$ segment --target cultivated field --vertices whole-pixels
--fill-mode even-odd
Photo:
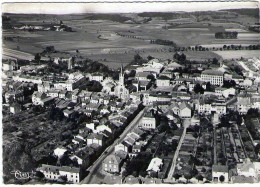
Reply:
[[[248,31],[242,21],[247,21],[247,23],[256,23],[257,19],[243,15],[239,15],[236,20],[242,20],[241,22],[237,21],[233,18],[228,20],[219,19],[208,21],[197,21],[198,16],[188,14],[180,17],[173,16],[166,20],[160,17],[152,17],[151,21],[141,24],[135,23],[129,19],[142,22],[145,18],[131,14],[123,14],[119,16],[102,16],[87,14],[83,15],[37,15],[33,16],[29,15],[10,15],[12,25],[18,26],[25,25],[43,25],[53,23],[57,24],[61,20],[66,25],[72,27],[74,32],[36,31],[32,32],[8,29],[3,31],[3,36],[15,37],[15,40],[3,40],[4,57],[16,57],[17,51],[21,51],[18,58],[23,58],[23,53],[25,59],[31,58],[37,53],[42,52],[46,46],[54,46],[59,53],[49,55],[52,56],[69,56],[63,52],[73,55],[81,56],[82,58],[87,57],[108,65],[113,68],[118,66],[122,63],[129,63],[137,53],[144,57],[150,55],[157,58],[164,59],[172,58],[174,52],[169,52],[170,46],[166,46],[155,44],[151,44],[150,40],[160,39],[174,41],[179,47],[186,47],[198,45],[213,47],[218,47],[231,44],[238,45],[254,45],[259,43],[259,34]],[[185,53],[190,60],[204,60],[208,58],[220,58],[220,56],[227,57],[223,54],[230,53],[239,54],[239,52],[221,51],[214,53],[207,51],[203,52],[190,51]],[[238,39],[232,40],[227,40],[215,39],[215,32],[224,30],[229,31],[238,31]],[[254,55],[258,55],[254,52],[249,52],[247,56]],[[167,25],[170,29],[163,29]],[[75,52],[79,49],[79,53]],[[10,50],[13,50],[11,55]]]
[[[238,51],[214,51],[214,53],[220,56],[224,59],[240,59],[241,57],[245,58],[249,58],[256,57],[260,58],[260,50],[238,50],[240,51],[236,50]]]

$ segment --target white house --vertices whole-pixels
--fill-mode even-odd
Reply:
[[[156,127],[156,120],[154,116],[153,116],[151,112],[146,112],[148,113],[145,113],[142,119],[140,125],[139,123],[139,127],[143,128],[144,129],[155,129]]]
[[[182,118],[191,118],[191,109],[190,105],[185,102],[182,102],[179,107],[179,117]]]
[[[57,147],[54,151],[54,155],[58,157],[59,158],[61,158],[68,150],[66,148],[62,147]]]
[[[163,163],[162,159],[155,157],[157,158],[153,158],[150,163],[146,171],[149,173],[150,172],[159,172],[161,170]]]
[[[42,164],[42,166],[37,169],[39,171],[43,173],[46,179],[51,180],[57,181],[61,176],[65,177],[67,178],[67,182],[75,183],[79,183],[81,179],[81,172],[80,168],[65,166],[56,166],[44,164]]]
[[[120,143],[116,145],[115,148],[115,152],[120,151],[120,150],[125,152],[128,153],[129,151],[127,146],[122,143]]]
[[[224,77],[224,73],[220,71],[216,70],[214,70],[208,69],[210,70],[206,70],[201,73],[201,80],[205,82],[209,82],[213,85],[218,85],[222,86],[223,84]]]
[[[102,134],[98,134],[92,133],[87,137],[87,145],[96,144],[101,145],[99,146],[103,146],[104,142],[104,136]]]
[[[228,166],[222,165],[213,165],[212,168],[212,178],[213,182],[223,182],[220,180],[224,180],[222,181],[226,183],[229,181],[229,173]]]
[[[170,78],[166,76],[161,76],[159,77],[158,77],[156,81],[156,85],[159,87],[166,87],[170,86]]]

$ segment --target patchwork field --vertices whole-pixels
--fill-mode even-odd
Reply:
[[[133,21],[143,22],[146,18],[131,14],[114,15],[95,15],[88,14],[84,15],[36,15],[33,17],[29,15],[9,15],[11,19],[11,24],[15,26],[28,25],[44,25],[52,23],[58,24],[61,20],[65,25],[72,27],[74,32],[36,31],[31,32],[11,29],[3,29],[3,36],[13,38],[13,40],[3,40],[4,57],[14,57],[18,56],[25,59],[29,59],[37,53],[42,52],[46,46],[54,46],[56,50],[62,53],[51,54],[50,56],[61,56],[70,54],[93,59],[108,65],[113,68],[118,66],[122,63],[129,63],[137,53],[144,57],[150,55],[162,59],[172,58],[174,52],[169,52],[170,46],[151,44],[149,40],[157,40],[155,39],[167,40],[175,42],[177,46],[184,47],[199,45],[210,47],[218,47],[229,44],[244,45],[252,45],[259,44],[260,39],[259,34],[248,31],[245,26],[232,18],[233,22],[221,19],[206,21],[197,21],[202,17],[195,15],[181,15],[178,19],[175,15],[169,18],[152,16],[152,20],[141,24]],[[208,58],[220,58],[221,55],[224,58],[229,57],[225,53],[239,54],[239,52],[234,51],[219,51],[214,53],[206,51],[197,52],[189,51],[186,58],[193,60],[204,60]],[[238,31],[238,39],[232,40],[225,40],[215,39],[215,32],[224,30],[229,31]],[[257,22],[256,18],[238,15],[237,19],[253,23]],[[249,52],[247,56],[258,54],[254,52]],[[75,53],[77,49],[80,53]],[[21,52],[17,56],[17,51]],[[168,29],[163,28],[167,25]],[[12,49],[12,56],[10,51]]]

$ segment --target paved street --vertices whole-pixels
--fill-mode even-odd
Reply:
[[[102,161],[109,155],[114,151],[114,149],[115,145],[123,141],[123,140],[130,131],[138,124],[142,117],[144,112],[144,108],[143,110],[139,112],[139,113],[133,120],[126,128],[122,134],[120,135],[119,139],[115,140],[113,144],[108,147],[94,163],[93,165],[88,168],[89,173],[87,177],[84,178],[81,182],[81,184],[88,184],[92,183],[94,179],[94,175],[102,165]]]
[[[181,146],[183,141],[186,134],[186,131],[187,127],[184,127],[184,129],[178,145],[173,158],[172,165],[168,174],[168,179],[172,179],[172,177],[174,173],[176,165],[176,161],[178,157]]]

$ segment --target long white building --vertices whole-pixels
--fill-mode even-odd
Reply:
[[[210,70],[206,70],[201,73],[201,80],[205,82],[209,82],[213,85],[218,85],[222,86],[223,85],[224,77],[224,73],[220,71],[211,69]]]

